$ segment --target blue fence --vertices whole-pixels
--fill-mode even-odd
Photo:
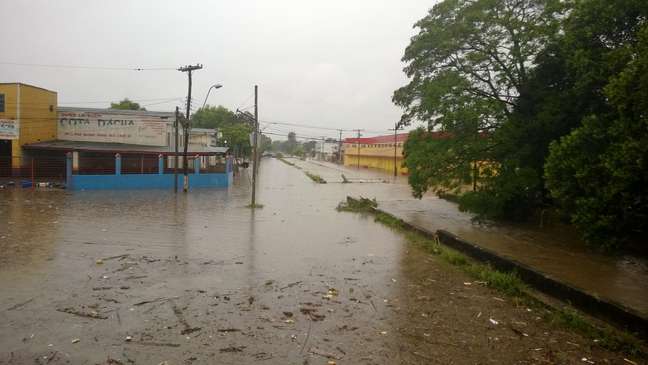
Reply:
[[[108,190],[127,189],[169,189],[174,187],[175,179],[174,174],[165,169],[163,156],[159,156],[157,173],[136,173],[122,174],[122,163],[120,154],[115,155],[114,173],[106,174],[75,174],[73,170],[72,154],[68,154],[66,164],[66,185],[69,190],[95,190],[104,189]],[[224,188],[231,185],[233,177],[232,159],[227,157],[224,172],[201,172],[200,159],[196,158],[194,162],[193,171],[188,175],[190,188]],[[183,187],[183,177],[181,169],[178,170],[178,186]]]

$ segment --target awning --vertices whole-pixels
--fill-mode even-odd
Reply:
[[[96,152],[128,154],[174,155],[174,148],[165,146],[155,146],[137,145],[114,143],[92,142],[57,140],[22,145],[23,148],[29,150],[41,150],[70,152],[74,151],[85,152]],[[226,154],[229,149],[228,147],[200,146],[190,146],[188,154],[193,155],[221,155]],[[179,154],[182,154],[184,150],[179,147]]]

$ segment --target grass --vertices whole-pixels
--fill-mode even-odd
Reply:
[[[436,238],[431,238],[411,229],[404,221],[378,209],[376,200],[361,197],[357,199],[347,197],[346,201],[339,203],[337,211],[352,212],[373,215],[375,220],[396,231],[404,234],[408,242],[440,258],[444,262],[461,270],[477,281],[483,282],[489,287],[511,298],[518,304],[540,309],[539,313],[544,313],[544,318],[554,325],[572,330],[592,340],[598,345],[606,349],[642,357],[646,355],[645,343],[630,334],[613,328],[607,325],[600,325],[592,323],[571,307],[558,308],[550,306],[531,294],[527,285],[519,278],[515,272],[501,272],[488,265],[477,262],[457,251],[442,245]]]
[[[298,167],[295,164],[287,160],[282,157],[275,157],[279,160],[288,165],[295,167]]]
[[[310,172],[304,170],[304,172],[310,179],[317,183],[321,184],[325,184],[328,182],[327,181],[318,175],[310,173]],[[296,168],[300,170],[303,170],[301,167],[281,157],[277,157],[277,159],[288,165]]]
[[[307,171],[304,171],[305,174],[312,180],[317,183],[321,184],[325,184],[327,183],[326,180],[319,176],[320,175],[313,174]]]

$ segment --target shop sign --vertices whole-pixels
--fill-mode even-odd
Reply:
[[[19,121],[10,119],[0,119],[0,140],[17,140],[19,137]]]
[[[65,140],[92,142],[115,143],[155,146],[167,146],[167,120],[157,117],[142,115],[132,115],[108,113],[82,112],[58,112],[58,140]]]

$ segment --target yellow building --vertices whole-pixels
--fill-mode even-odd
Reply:
[[[395,135],[386,135],[374,137],[362,138],[348,138],[344,140],[343,149],[343,161],[345,166],[378,169],[390,174],[394,174],[394,162],[396,165],[397,173],[403,175],[407,174],[407,168],[402,166],[403,160],[403,145],[407,139],[409,133],[402,133]]]
[[[57,92],[22,83],[0,83],[0,166],[5,167],[17,168],[23,165],[24,152],[22,146],[27,144],[53,140],[57,139]]]

